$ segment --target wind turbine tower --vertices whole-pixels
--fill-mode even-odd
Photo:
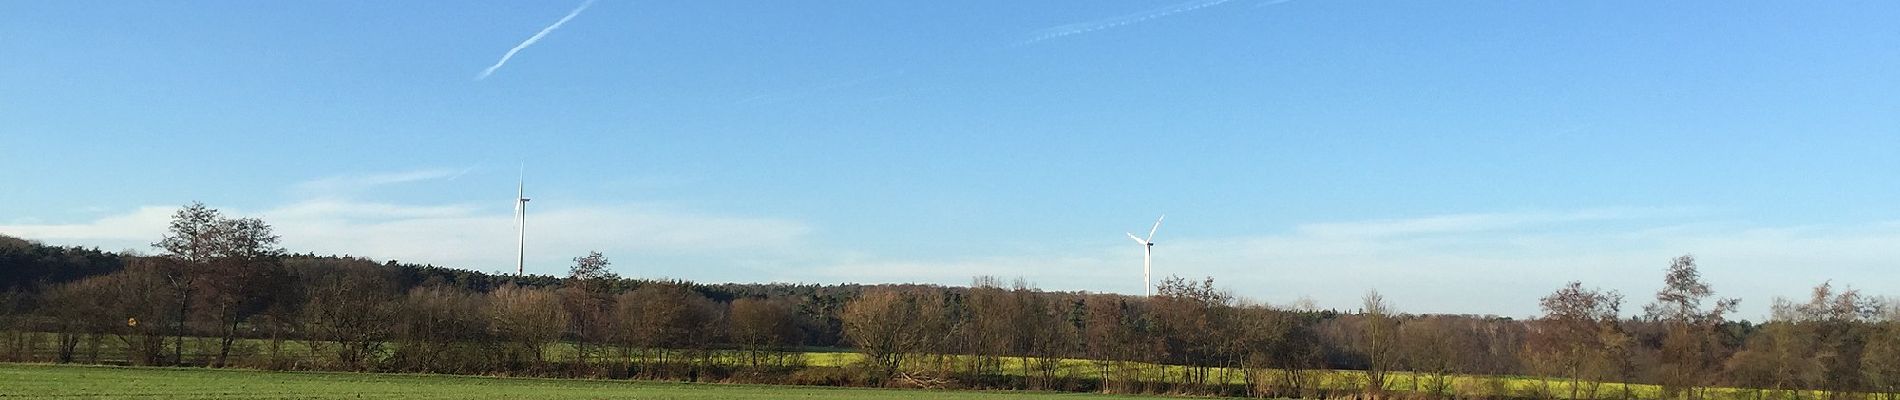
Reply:
[[[525,197],[525,173],[523,178],[518,181],[518,188],[517,197],[515,201],[515,215],[518,231],[517,264],[517,275],[520,276],[524,275],[525,269],[525,214],[527,203],[531,200]]]
[[[1144,254],[1143,263],[1144,296],[1152,296],[1150,273],[1152,249],[1154,245],[1153,239],[1155,234],[1165,217],[1164,213],[1153,225],[1150,232],[1146,238],[1139,237],[1131,233],[1127,233],[1128,236],[1142,246]]]

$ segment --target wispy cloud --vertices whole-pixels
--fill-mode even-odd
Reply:
[[[1132,25],[1225,4],[1233,0],[1194,0],[1123,15],[1102,19],[1064,24],[1029,32],[1029,38],[1017,44],[1026,45],[1057,38],[1088,33]],[[1277,4],[1277,2],[1265,4]]]
[[[1397,236],[1478,232],[1557,226],[1582,222],[1645,219],[1688,215],[1693,213],[1686,209],[1660,209],[1606,208],[1561,212],[1513,212],[1454,214],[1413,218],[1303,224],[1298,227],[1299,232],[1315,236],[1336,237],[1359,236]]]
[[[439,168],[394,172],[333,176],[310,180],[293,185],[292,189],[300,195],[307,196],[330,196],[343,195],[382,186],[433,180],[453,180],[473,171],[473,167],[456,169]]]
[[[277,207],[267,211],[270,216],[297,219],[378,220],[405,219],[447,218],[467,216],[479,211],[480,207],[467,204],[425,205],[411,205],[343,200],[331,198],[305,200]]]
[[[1254,8],[1260,8],[1280,4],[1292,1],[1293,0],[1270,0],[1255,4]]]
[[[559,28],[577,16],[591,6],[595,0],[588,0],[554,23],[546,27],[509,50],[494,64],[482,71],[475,79],[477,81],[485,79],[498,69],[505,65],[516,54],[534,44],[553,31]]]

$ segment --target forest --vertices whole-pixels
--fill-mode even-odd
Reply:
[[[1030,282],[975,276],[969,286],[906,285],[716,284],[623,278],[613,273],[610,257],[599,253],[576,255],[566,276],[512,276],[356,257],[288,253],[264,220],[234,217],[197,203],[180,208],[153,256],[56,246],[0,235],[0,361],[669,380],[970,389],[1000,389],[1307,398],[1690,399],[1895,399],[1900,389],[1900,304],[1822,281],[1806,300],[1775,299],[1769,321],[1751,322],[1732,318],[1739,300],[1719,297],[1691,255],[1659,262],[1657,291],[1637,299],[1577,282],[1551,289],[1534,318],[1411,314],[1373,290],[1351,311],[1240,300],[1213,279],[1166,278],[1151,296],[1037,290]],[[812,356],[829,352],[855,353],[848,363],[832,363]]]

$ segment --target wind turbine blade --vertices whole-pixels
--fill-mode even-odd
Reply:
[[[1144,240],[1141,238],[1136,236],[1131,233],[1127,233],[1128,237],[1140,244],[1144,245],[1144,246],[1148,244],[1148,241]]]
[[[1158,232],[1158,227],[1162,224],[1162,220],[1165,218],[1165,214],[1163,214],[1157,220],[1151,228],[1151,230],[1148,236],[1148,242],[1152,242],[1152,240],[1157,230]]]

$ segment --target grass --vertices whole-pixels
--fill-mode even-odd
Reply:
[[[1568,397],[1569,383],[1560,378],[1550,378],[1548,382],[1534,377],[1512,376],[1454,376],[1453,390],[1465,395],[1479,394],[1521,397],[1540,397],[1539,393],[1546,393],[1552,397]],[[1365,385],[1362,371],[1329,370],[1312,372],[1317,387],[1335,390],[1357,390]],[[860,353],[833,350],[800,352],[806,366],[835,367],[851,365],[863,359]],[[1137,368],[1140,380],[1150,382],[1161,381],[1163,372],[1178,379],[1183,367],[1129,362],[1125,366]],[[1094,361],[1078,359],[1061,360],[1058,375],[1074,377],[1094,377],[1097,372]],[[206,362],[215,344],[210,338],[189,338],[185,343],[187,359],[196,362]],[[100,343],[101,362],[124,362],[124,349],[123,341],[109,337]],[[285,341],[282,352],[300,359],[313,360],[328,356],[323,352],[312,352],[305,341]],[[240,358],[257,356],[267,348],[268,341],[252,339],[241,340],[236,356]],[[1404,392],[1412,388],[1411,373],[1396,371],[1389,375],[1386,389]],[[1710,397],[1730,399],[1754,399],[1754,391],[1734,388],[1711,388]],[[549,344],[547,355],[554,360],[572,359],[575,352],[573,343]],[[1655,385],[1643,384],[1628,384],[1629,390],[1639,398],[1653,399],[1661,396],[1661,388]],[[1596,394],[1599,399],[1621,399],[1625,383],[1603,383]],[[1022,358],[1007,357],[1002,360],[1002,374],[1014,376],[1022,376]],[[1241,383],[1238,371],[1228,374],[1216,367],[1209,377],[1217,382]],[[1793,391],[1770,391],[1764,398],[1778,400],[1795,398]],[[43,341],[41,351],[50,351],[52,334],[40,334],[37,341]],[[720,362],[733,363],[735,354],[728,351],[715,353]],[[79,362],[89,362],[86,346],[81,345]],[[1816,393],[1804,391],[1801,397],[1813,397]],[[50,355],[31,359],[51,361]],[[612,358],[597,354],[595,359],[606,360]],[[0,397],[7,397],[8,390],[0,390]],[[694,398],[690,397],[659,397],[664,398]]]
[[[1028,399],[1074,398],[1099,399],[1130,399],[1151,397],[1061,393],[1023,392],[946,391],[717,384],[695,384],[664,382],[514,378],[405,374],[281,372],[222,369],[76,366],[34,364],[0,364],[0,398],[68,398],[311,399],[506,399],[510,400],[599,398],[668,399],[985,399],[1019,398]]]

